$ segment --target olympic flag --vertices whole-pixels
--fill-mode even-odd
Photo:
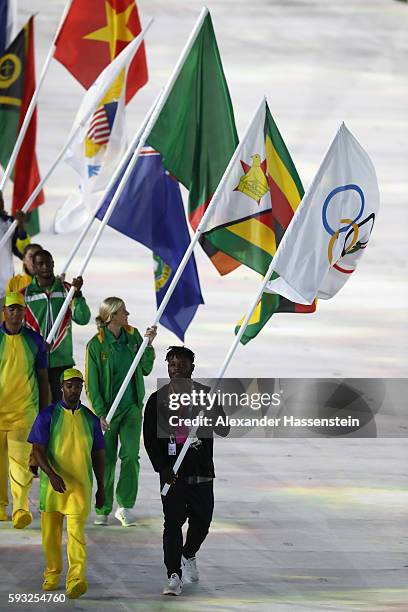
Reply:
[[[355,269],[369,240],[379,208],[379,191],[375,169],[368,155],[346,126],[342,123],[315,177],[306,193],[280,243],[273,260],[273,269],[280,276],[269,282],[265,291],[278,294],[298,303],[311,304],[315,298],[328,299],[334,296],[346,282]]]

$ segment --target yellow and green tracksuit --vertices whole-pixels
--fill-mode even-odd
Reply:
[[[10,477],[10,485],[13,502],[13,516],[17,510],[28,510],[28,495],[32,480],[32,474],[29,469],[29,459],[31,447],[27,442],[27,436],[38,412],[39,404],[39,398],[37,370],[47,368],[47,356],[44,342],[40,335],[24,327],[16,334],[10,334],[3,323],[0,327],[0,505],[8,506],[7,482],[8,472]]]
[[[40,483],[40,502],[43,548],[46,560],[44,579],[50,578],[57,581],[62,571],[62,531],[64,516],[67,520],[68,543],[67,547],[69,566],[66,581],[68,589],[71,582],[77,580],[86,581],[86,548],[84,528],[91,506],[92,482],[92,450],[104,449],[104,442],[99,421],[91,411],[81,404],[74,410],[69,409],[62,401],[48,407],[38,415],[31,430],[27,441],[45,446],[48,462],[56,473],[64,480],[66,490],[63,494],[54,491],[46,474],[41,470]]]
[[[140,467],[139,458],[140,439],[142,424],[142,412],[145,390],[143,376],[147,376],[152,371],[155,355],[153,347],[147,347],[110,424],[110,428],[105,434],[105,506],[96,509],[97,514],[107,515],[112,511],[114,486],[115,469],[118,456],[118,442],[120,441],[119,457],[121,461],[120,473],[116,488],[116,499],[120,507],[132,508],[136,500]],[[106,416],[142,342],[142,337],[136,328],[129,326],[121,330],[121,335],[117,339],[106,327],[91,339],[87,346],[86,355],[86,392],[92,409],[98,417]]]

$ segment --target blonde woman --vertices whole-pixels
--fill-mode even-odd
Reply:
[[[118,392],[134,358],[142,342],[142,337],[137,329],[128,325],[129,313],[123,300],[117,297],[108,297],[101,303],[96,321],[98,332],[88,343],[86,351],[86,392],[92,409],[100,419],[102,428],[105,432],[105,502],[103,506],[96,509],[97,517],[94,524],[106,526],[113,506],[115,471],[118,455],[118,444],[120,440],[119,458],[121,463],[119,477],[116,487],[116,499],[118,506],[114,516],[125,526],[135,525],[135,520],[131,511],[135,503],[138,487],[139,467],[139,451],[142,422],[142,409],[145,390],[143,377],[149,375],[152,370],[155,355],[152,343],[157,333],[155,327],[147,328],[145,335],[149,341],[141,360],[125,392],[109,425],[106,420],[106,416]]]

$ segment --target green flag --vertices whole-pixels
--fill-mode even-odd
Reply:
[[[165,167],[173,175],[189,190],[189,221],[195,231],[212,197],[238,142],[232,105],[213,28],[211,17],[208,13],[158,118],[155,123],[148,139],[150,145],[162,154]],[[220,251],[204,238],[200,243],[220,273],[226,274],[240,265],[237,261]]]
[[[36,234],[40,233],[40,226],[39,209],[37,208],[27,214],[26,221],[26,225],[25,223],[27,233],[31,236],[35,236]]]
[[[240,341],[244,345],[256,337],[272,316],[274,313],[301,313],[308,314],[316,312],[317,299],[310,305],[297,304],[279,295],[275,294],[263,293],[261,300],[258,303],[249,321]],[[237,324],[234,331],[235,335],[238,333],[244,318],[244,316]]]

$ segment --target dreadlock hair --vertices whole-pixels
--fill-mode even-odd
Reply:
[[[171,346],[168,347],[165,359],[168,362],[173,356],[180,357],[185,357],[190,360],[193,365],[194,363],[195,355],[193,351],[188,348],[184,346]]]

